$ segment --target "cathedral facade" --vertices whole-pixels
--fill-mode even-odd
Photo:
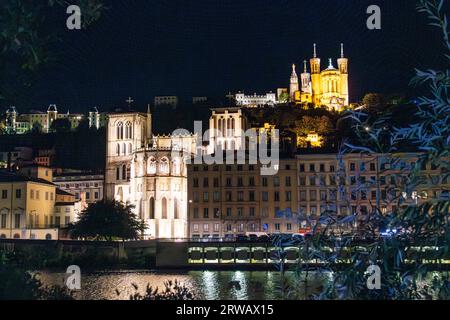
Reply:
[[[342,111],[345,106],[349,106],[348,66],[348,60],[344,55],[343,44],[341,44],[341,55],[337,62],[337,68],[334,67],[332,59],[329,59],[329,63],[327,69],[321,70],[321,60],[317,55],[317,51],[316,44],[314,44],[313,58],[310,59],[310,72],[308,72],[306,60],[304,63],[304,68],[299,80],[299,78],[296,72],[296,66],[292,65],[292,72],[290,80],[290,92],[291,100],[298,104],[306,104],[311,103],[317,106],[324,106],[336,111]]]
[[[188,234],[188,221],[187,176],[186,161],[195,151],[196,141],[195,136],[186,132],[179,135],[161,136],[154,136],[152,132],[152,116],[149,110],[147,113],[123,112],[109,113],[107,129],[107,151],[105,181],[105,195],[108,200],[115,200],[134,205],[136,214],[147,223],[148,227],[144,234],[148,238],[185,238]]]

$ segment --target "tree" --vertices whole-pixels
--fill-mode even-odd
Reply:
[[[137,285],[132,284],[137,293],[130,295],[130,300],[137,301],[142,300],[146,301],[149,300],[153,301],[154,300],[159,301],[163,300],[186,301],[195,300],[199,298],[199,294],[177,280],[173,281],[169,280],[170,281],[164,282],[164,290],[159,290],[159,288],[154,288],[147,284],[146,290],[144,294],[139,293]],[[120,296],[120,292],[116,290],[116,294]]]
[[[58,15],[64,14],[69,4],[64,0],[43,0],[39,1],[17,0],[2,0],[0,8],[0,53],[0,101],[5,100],[8,104],[17,106],[30,104],[29,90],[38,78],[38,73],[42,67],[56,60],[57,53],[51,51],[55,43],[62,40],[62,34],[65,19],[56,19]],[[80,6],[82,13],[82,27],[86,28],[96,21],[105,9],[101,0],[73,0],[71,4]],[[54,24],[60,22],[63,26]]]
[[[69,119],[65,118],[60,118],[62,119],[57,119],[53,121],[50,127],[50,131],[59,133],[64,132],[69,132],[71,129],[71,123]]]
[[[282,92],[279,97],[279,102],[283,103],[287,103],[290,99],[290,97],[288,93],[286,92]]]
[[[296,121],[295,132],[297,136],[297,141],[298,145],[303,146],[307,145],[306,139],[309,134],[313,132],[317,133],[320,137],[320,140],[323,140],[323,136],[328,136],[333,129],[333,124],[328,116],[303,116],[301,120]]]
[[[4,121],[0,121],[0,135],[5,134],[6,134],[7,130],[6,129],[6,125]]]
[[[130,240],[136,240],[140,238],[146,228],[146,224],[137,217],[132,211],[134,206],[115,201],[108,201],[104,201],[95,203],[90,205],[86,210],[81,213],[79,221],[71,225],[69,228],[72,238],[89,238],[97,240],[104,240],[111,241],[115,239]]]
[[[29,131],[31,134],[38,135],[43,133],[43,128],[42,124],[38,122],[34,122],[30,131]]]
[[[381,111],[387,106],[386,98],[384,95],[377,93],[369,93],[364,96],[363,100],[363,104],[367,107],[368,111],[372,112],[376,112]]]
[[[90,128],[89,125],[89,120],[87,118],[83,118],[79,123],[76,129],[77,132],[89,132],[91,130],[98,130],[94,127]]]
[[[0,252],[0,300],[73,300],[73,296],[71,294],[66,288],[58,286],[45,287],[39,279],[39,275],[35,273],[33,274],[27,271],[20,265],[21,261],[17,261],[13,254]]]

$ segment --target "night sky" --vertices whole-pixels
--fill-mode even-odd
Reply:
[[[54,102],[64,111],[84,112],[96,105],[102,111],[115,106],[123,106],[128,95],[134,97],[137,106],[143,110],[148,103],[152,103],[154,95],[177,95],[187,100],[194,96],[224,97],[228,92],[243,90],[247,93],[264,93],[279,87],[288,87],[292,63],[296,63],[302,69],[302,61],[312,56],[312,46],[316,41],[323,68],[327,66],[329,57],[338,58],[341,41],[345,44],[345,54],[350,60],[350,86],[351,102],[358,101],[367,92],[393,93],[406,91],[415,68],[442,68],[445,62],[442,56],[440,33],[426,25],[426,18],[415,11],[415,0],[341,0],[337,1],[323,0],[271,0],[132,0],[122,1],[107,1],[108,10],[97,23],[85,31],[64,31],[62,41],[54,49],[58,54],[58,61],[48,66],[41,72],[39,82],[30,93],[30,108],[42,109]],[[366,28],[366,8],[372,4],[380,5],[382,12],[382,30],[372,32]]]

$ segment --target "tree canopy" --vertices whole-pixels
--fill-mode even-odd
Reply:
[[[89,238],[99,240],[104,240],[111,241],[115,239],[128,240],[136,240],[140,238],[147,225],[132,212],[134,206],[129,204],[125,204],[115,201],[108,201],[107,200],[89,205],[89,207],[81,213],[79,221],[73,224],[69,227],[72,238]]]

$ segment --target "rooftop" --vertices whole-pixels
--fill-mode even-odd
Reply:
[[[57,188],[56,190],[56,194],[58,195],[69,196],[74,196],[74,195],[61,189]]]
[[[49,185],[51,186],[55,186],[54,184],[46,180],[37,178],[28,177],[14,172],[10,172],[5,170],[0,170],[0,183],[24,182],[31,182]]]

